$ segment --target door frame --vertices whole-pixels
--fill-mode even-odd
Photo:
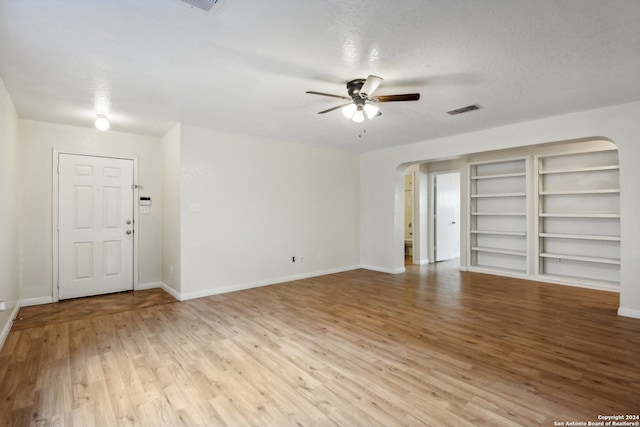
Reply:
[[[139,209],[137,209],[138,191],[138,157],[123,156],[117,155],[110,155],[98,153],[65,151],[61,151],[54,149],[52,151],[52,198],[51,202],[52,208],[52,245],[51,249],[52,255],[52,302],[59,302],[58,280],[59,282],[59,235],[58,224],[59,216],[58,212],[59,208],[59,176],[58,172],[59,158],[60,154],[95,157],[120,159],[133,161],[133,178],[134,182],[133,195],[133,217],[134,223],[133,256],[133,290],[138,290],[138,247],[139,232],[138,234]]]
[[[416,225],[419,218],[417,211],[417,205],[416,188],[415,179],[416,181],[416,175],[415,171],[411,171],[403,176],[403,180],[409,174],[411,177],[411,200],[412,232],[411,238],[412,250],[411,260],[412,258],[412,264],[416,264],[419,257],[419,249],[416,244],[418,240],[416,230],[420,230]],[[404,210],[405,220],[403,230],[406,231],[406,187],[403,181],[404,195]],[[403,232],[403,242],[406,240]]]
[[[435,263],[436,261],[436,248],[435,250],[436,238],[435,234],[436,232],[435,200],[436,196],[436,176],[444,174],[457,173],[460,175],[461,182],[460,187],[460,193],[462,196],[462,175],[460,169],[453,169],[448,170],[429,172],[428,179],[429,192],[428,209],[428,249],[430,262]],[[462,220],[461,218],[458,225],[460,228],[460,239],[459,237],[461,248],[462,246],[462,224],[460,223]],[[462,203],[460,203],[460,212],[462,217]]]

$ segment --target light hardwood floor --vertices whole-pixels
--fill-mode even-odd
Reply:
[[[75,320],[84,319],[162,304],[177,302],[175,298],[160,288],[155,288],[135,292],[131,291],[99,296],[72,299],[50,304],[31,306],[21,308],[12,326],[13,331]]]
[[[112,426],[116,425],[257,426],[311,425],[316,426],[426,426],[553,426],[555,422],[598,421],[598,415],[640,414],[640,320],[616,316],[618,294],[470,273],[459,273],[452,262],[433,266],[409,266],[406,274],[392,275],[360,270],[210,297],[12,331],[0,355],[0,425]]]

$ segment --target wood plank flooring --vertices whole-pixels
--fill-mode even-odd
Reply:
[[[441,263],[434,266],[409,266],[405,274],[394,275],[358,270],[193,300],[11,331],[0,355],[0,425],[111,426],[119,425],[252,426],[554,426],[554,422],[598,421],[598,415],[636,414],[640,412],[640,320],[616,316],[618,294],[457,271],[455,264]]]
[[[156,305],[177,302],[175,298],[160,288],[131,292],[123,292],[91,297],[71,299],[55,303],[25,307],[21,308],[11,330],[18,330],[74,320],[84,319]]]

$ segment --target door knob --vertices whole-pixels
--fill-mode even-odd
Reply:
[[[131,233],[132,235],[132,230],[126,230],[126,234],[130,235]]]

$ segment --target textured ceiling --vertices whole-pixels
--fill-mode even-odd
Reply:
[[[0,74],[22,118],[90,127],[97,113],[108,113],[114,130],[162,136],[177,121],[231,132],[358,151],[369,150],[640,99],[640,0],[403,0],[394,1],[360,0],[297,1],[293,0],[221,0],[209,15],[175,0],[0,0]],[[421,101],[379,104],[383,115],[358,125],[349,121],[337,111],[321,115],[315,113],[340,104],[341,100],[305,94],[309,90],[346,95],[345,81],[377,74],[385,79],[376,95],[421,92]],[[481,110],[451,117],[444,112],[473,103],[481,105]]]

